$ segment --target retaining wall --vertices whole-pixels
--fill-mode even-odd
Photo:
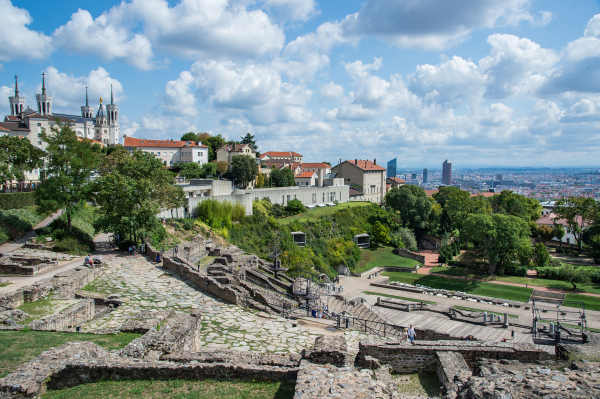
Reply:
[[[70,306],[57,314],[47,316],[41,319],[33,321],[29,325],[32,330],[57,331],[72,329],[94,318],[95,314],[95,305],[93,299],[83,299],[80,302]]]
[[[394,254],[407,258],[412,259],[424,264],[425,262],[425,256],[420,255],[412,252],[405,248],[395,248],[393,251]]]

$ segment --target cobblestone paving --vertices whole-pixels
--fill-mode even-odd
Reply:
[[[110,293],[118,294],[125,303],[109,314],[84,326],[83,331],[90,331],[106,328],[117,328],[130,317],[142,310],[167,308],[179,311],[189,311],[196,308],[202,311],[202,327],[200,331],[201,345],[208,348],[235,349],[242,351],[277,352],[286,352],[297,353],[313,344],[316,336],[322,335],[323,331],[312,330],[302,326],[294,327],[290,321],[283,318],[258,318],[257,313],[219,300],[200,291],[198,287],[175,275],[156,266],[142,257],[128,257],[108,259],[105,273],[92,283],[95,289]],[[358,353],[358,341],[370,337],[356,331],[345,332],[350,352]]]
[[[36,249],[24,248],[20,248],[10,253],[11,256],[22,256],[42,258],[50,258],[55,260],[64,261],[72,260],[77,258],[80,256],[75,256],[67,254],[56,252]],[[8,253],[4,255],[9,255]]]

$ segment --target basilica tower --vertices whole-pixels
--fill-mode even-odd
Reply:
[[[10,97],[9,98],[10,107],[11,111],[11,115],[18,116],[25,108],[25,97],[20,97],[19,93],[18,84],[18,78],[15,74],[15,95]]]
[[[42,72],[43,81],[42,88],[42,93],[36,95],[36,97],[38,108],[38,114],[45,116],[52,116],[52,95],[47,95],[46,91],[45,82],[45,72]]]
[[[118,105],[114,105],[113,91],[112,84],[111,87],[111,99],[110,104],[106,106],[107,121],[109,128],[109,140],[108,144],[114,145],[118,144],[119,140],[119,132],[118,109]]]

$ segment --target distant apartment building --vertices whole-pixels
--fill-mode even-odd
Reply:
[[[428,168],[424,168],[423,171],[423,179],[422,183],[425,184],[429,183],[429,172]]]
[[[301,163],[303,159],[303,155],[297,153],[292,151],[276,152],[278,151],[269,151],[261,154],[260,159],[261,161],[278,160],[286,160]]]
[[[387,166],[386,178],[391,178],[396,177],[397,173],[397,158],[393,158],[395,159],[388,161]]]
[[[352,189],[362,195],[353,195],[354,198],[361,198],[359,200],[379,203],[383,201],[386,193],[386,168],[376,164],[376,161],[362,160],[354,159],[356,160],[347,160],[332,168],[332,173],[336,173],[338,178],[343,179],[344,185],[349,185]]]
[[[228,163],[228,170],[231,170],[231,163],[234,156],[243,155],[248,155],[256,159],[256,152],[250,144],[239,144],[233,143],[224,145],[216,151],[216,158],[217,162],[224,161]]]
[[[451,185],[452,177],[452,164],[447,161],[449,160],[445,160],[443,163],[442,183],[445,185],[449,186]]]
[[[151,154],[160,159],[167,166],[174,166],[178,164],[195,163],[202,165],[208,162],[208,147],[193,141],[180,141],[152,139],[141,139],[130,137],[124,137],[124,147],[131,151],[137,149]]]

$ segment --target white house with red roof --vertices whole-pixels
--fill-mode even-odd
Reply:
[[[352,195],[351,200],[358,199],[362,201],[367,201],[381,203],[383,200],[387,191],[386,188],[386,168],[376,164],[376,158],[372,161],[355,159],[342,162],[331,169],[331,172],[337,174],[337,178],[342,178],[345,185],[349,185],[354,191],[354,193],[362,193],[362,195]]]
[[[261,161],[276,160],[286,160],[293,161],[298,163],[302,163],[303,155],[297,153],[292,151],[276,152],[278,151],[269,151],[261,154],[260,159]]]
[[[561,240],[563,243],[576,245],[577,243],[575,236],[569,226],[566,220],[561,218],[556,214],[552,212],[544,214],[536,221],[537,226],[545,225],[553,228],[555,224],[563,226],[565,234]],[[583,225],[581,216],[577,216],[575,220],[580,227]],[[552,240],[558,242],[558,240],[555,236]]]
[[[304,187],[312,186],[316,186],[318,174],[315,172],[301,172],[294,177],[295,181],[298,186],[306,186]]]
[[[202,165],[208,162],[208,146],[192,141],[182,141],[151,139],[142,139],[130,137],[125,137],[124,142],[124,146],[131,151],[137,149],[151,154],[162,160],[164,165],[171,166],[193,162]]]

